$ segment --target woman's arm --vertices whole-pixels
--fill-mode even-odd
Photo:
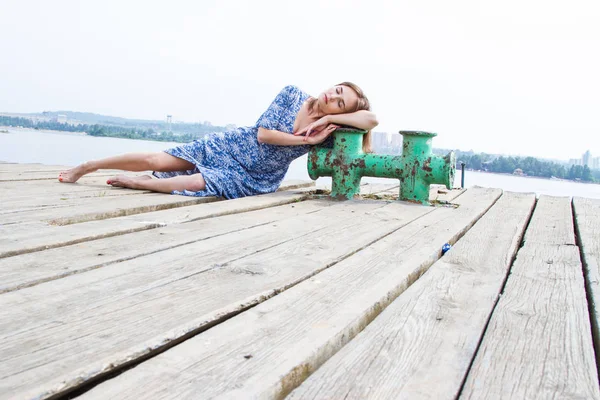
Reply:
[[[352,126],[352,127],[369,131],[378,125],[378,122],[374,113],[365,110],[361,110],[353,113],[341,114],[334,114],[326,115],[302,129],[294,133],[295,136],[305,135],[305,140],[307,140],[316,132],[331,124]]]
[[[341,125],[346,125],[365,130],[370,130],[374,128],[378,125],[378,122],[375,114],[372,112],[364,110],[360,110],[353,113],[341,114],[332,114],[324,116],[326,124],[330,124],[331,123]]]
[[[257,137],[259,143],[264,143],[274,145],[287,146],[302,145],[306,145],[308,144],[313,145],[322,143],[338,126],[331,124],[321,131],[312,135],[311,137],[307,138],[293,135],[277,130],[270,130],[259,127]]]

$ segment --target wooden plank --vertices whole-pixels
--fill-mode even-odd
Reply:
[[[572,212],[571,205],[571,199],[568,197],[560,197],[542,196],[540,199],[541,203],[537,206],[543,205],[542,209],[552,209],[554,213],[549,213],[543,216],[543,223],[537,223],[529,226],[526,232],[524,240],[526,245],[536,243],[546,245],[567,245],[576,246]]]
[[[379,183],[369,183],[362,185],[361,184],[360,193],[363,197],[364,196],[379,194],[383,192],[391,195],[395,194],[397,197],[399,193],[399,183],[391,183],[394,182],[390,180],[390,183],[383,184]]]
[[[85,198],[77,196],[71,199],[62,197],[55,201],[35,200],[32,206],[28,206],[26,201],[23,206],[14,204],[12,208],[0,210],[0,216],[3,224],[13,224],[27,222],[45,221],[53,225],[64,225],[144,213],[172,208],[188,206],[222,200],[222,198],[212,197],[173,196],[168,194],[156,193],[145,193],[127,189],[122,189],[123,193],[128,194],[127,196],[97,196]],[[284,187],[297,188],[303,186],[311,185],[313,182],[302,182],[294,181]]]
[[[357,337],[323,365],[290,395],[289,399],[310,399],[319,398],[342,399],[455,399],[461,390],[463,380],[472,360],[489,317],[498,298],[512,261],[518,249],[535,202],[535,194],[505,193],[499,200],[459,241],[418,280],[401,295]]]
[[[0,182],[32,181],[45,180],[58,180],[58,173],[55,171],[37,171],[35,172],[0,172]],[[113,176],[116,174],[110,171],[104,170],[88,174],[88,176],[93,177],[108,177]]]
[[[58,176],[60,172],[73,168],[69,166],[63,166],[36,164],[3,164],[0,168],[0,181],[7,184],[20,183],[36,183],[30,181],[37,181],[52,180],[58,182]],[[104,169],[87,175],[84,177],[99,179],[99,177],[112,176],[119,174],[126,174],[130,176],[136,176],[145,174],[149,174],[153,171],[133,172],[126,172],[121,170],[109,169]]]
[[[361,186],[361,196],[372,199],[385,199],[389,200],[398,198],[399,194],[399,184],[390,184],[368,183]],[[449,203],[454,199],[464,192],[464,189],[458,189],[448,190],[442,185],[431,185],[430,190],[429,201],[439,204]]]
[[[81,398],[159,398],[165,396],[176,398],[282,398],[366,326],[392,301],[418,278],[440,255],[440,247],[445,241],[454,242],[490,207],[500,194],[499,190],[475,189],[470,197],[468,191],[461,199],[460,208],[438,208],[433,212],[390,234],[336,265],[276,297],[258,306],[190,339],[85,393]]]
[[[3,201],[0,207],[0,217],[4,223],[18,223],[22,219],[34,221],[51,219],[53,214],[60,216],[63,209],[71,209],[76,214],[78,209],[103,208],[111,209],[113,204],[118,207],[120,203],[131,203],[130,208],[136,208],[145,204],[154,205],[172,202],[178,203],[182,200],[187,201],[191,199],[186,196],[172,196],[168,194],[154,193],[143,191],[122,189],[111,191],[113,196],[107,196],[104,191],[98,192],[77,192],[68,194],[64,196],[51,194],[44,196],[37,196],[24,199],[16,198],[12,200]],[[22,216],[27,214],[27,218]]]
[[[340,203],[324,199],[316,201],[306,201],[238,214],[222,216],[184,224],[180,224],[93,241],[8,258],[0,259],[0,293],[16,290],[98,268],[176,247],[269,223],[274,223],[281,220],[309,213],[317,213],[333,205],[339,205]]]
[[[112,197],[103,197],[84,199],[59,207],[49,207],[32,210],[25,209],[21,211],[14,211],[1,214],[2,221],[4,225],[43,221],[53,225],[64,225],[75,224],[89,221],[109,219],[124,216],[144,213],[217,201],[220,198],[212,197],[173,196],[168,194],[154,193],[146,193],[128,196]]]
[[[370,183],[361,183],[360,190],[360,195],[365,198],[375,199],[396,200],[399,194],[399,184],[391,183]],[[442,185],[430,185],[430,195],[429,199],[431,202],[444,203],[448,203],[465,191],[465,189],[456,188],[452,190],[448,190]],[[324,183],[319,183],[317,190],[331,192],[331,185],[328,181]],[[394,182],[392,179],[390,182]]]
[[[75,244],[155,228],[166,225],[193,221],[225,215],[239,213],[301,201],[311,196],[310,188],[291,191],[282,191],[270,194],[223,201],[191,207],[184,207],[98,221],[92,221],[64,226],[50,225],[41,222],[12,225],[0,225],[0,259],[7,257]]]
[[[456,198],[466,191],[466,189],[457,188],[450,190],[446,189],[442,186],[434,187],[430,190],[430,194],[429,201],[438,204],[451,203]]]
[[[597,367],[600,363],[600,200],[574,197],[572,206],[574,212],[575,226],[583,263],[591,319],[592,333],[594,341]]]
[[[291,180],[286,180],[281,183],[279,189],[278,187],[278,191],[292,190],[296,189],[311,188],[315,188],[315,181],[297,180],[293,180],[289,179]]]
[[[5,182],[0,185],[0,196],[2,199],[2,206],[8,202],[15,201],[31,200],[45,201],[47,197],[65,197],[69,198],[79,196],[91,197],[95,195],[99,197],[116,194],[120,195],[145,193],[149,191],[132,190],[110,186],[106,184],[106,178],[83,177],[76,184],[67,184],[56,181],[45,180],[41,181],[27,181]],[[127,176],[137,176],[132,174]]]
[[[34,202],[38,202],[41,204],[46,204],[49,198],[67,199],[78,197],[82,198],[89,197],[121,196],[134,194],[151,193],[148,191],[144,191],[113,187],[106,184],[106,178],[83,177],[78,183],[72,184],[66,184],[55,181],[37,181],[15,182],[7,182],[0,185],[0,198],[2,199],[0,207],[5,208],[5,204],[17,203],[25,201]],[[283,182],[278,190],[288,190],[309,187],[315,187],[314,181],[294,180],[287,180]],[[127,176],[137,176],[128,172]]]
[[[63,392],[139,358],[147,356],[226,319],[287,289],[345,258],[435,208],[398,203],[366,202],[346,202],[339,207],[325,209],[321,215],[311,214],[230,234],[127,261],[37,286],[3,294],[0,298],[0,320],[6,321],[0,334],[0,352],[7,360],[0,365],[0,383],[5,389],[0,397],[46,397]]]
[[[479,349],[467,378],[460,399],[534,398],[544,399],[562,398],[596,399],[600,398],[582,268],[578,249],[565,234],[573,225],[570,199],[541,196],[538,202],[526,234],[525,244],[519,251],[502,295],[493,313]],[[559,221],[555,216],[570,217]]]
[[[126,190],[109,186],[105,188],[90,188],[80,191],[75,191],[52,192],[43,194],[23,195],[11,195],[7,198],[2,198],[0,204],[0,213],[3,214],[27,209],[32,211],[44,208],[58,208],[68,203],[72,204],[81,199],[89,199],[109,197],[117,197],[134,195],[138,195],[146,193],[151,193],[150,191]]]
[[[91,188],[98,189],[104,188],[108,190],[112,189],[117,190],[126,190],[122,188],[115,188],[106,184],[107,178],[88,175],[81,177],[76,183],[62,183],[57,180],[21,181],[17,181],[3,182],[0,188],[0,192],[19,195],[23,194],[28,195],[37,193],[56,192],[70,192],[85,191]],[[131,172],[115,171],[114,174],[123,174],[134,177],[149,174],[146,172],[133,173]]]

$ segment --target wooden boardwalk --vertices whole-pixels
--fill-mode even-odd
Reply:
[[[379,185],[362,185],[362,199],[343,202],[330,200],[310,182],[285,182],[278,193],[232,200],[164,195],[109,187],[104,183],[110,171],[85,176],[78,184],[60,184],[55,179],[62,167],[1,163],[0,168],[0,399],[187,399],[600,399],[598,372],[600,300],[600,201],[510,193],[484,188],[447,191],[431,188],[432,207],[392,200],[399,188]],[[448,242],[453,248],[442,256],[441,249]]]

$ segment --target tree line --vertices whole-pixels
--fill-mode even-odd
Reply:
[[[143,128],[127,127],[98,124],[72,124],[55,121],[36,121],[29,118],[4,116],[0,116],[0,126],[7,126],[22,127],[34,129],[42,129],[71,132],[84,132],[91,136],[104,137],[112,137],[133,139],[178,142],[183,143],[192,141],[203,136],[208,132],[224,131],[225,127],[213,126],[209,127],[203,124],[175,124],[179,129],[177,133],[169,132],[165,131],[159,132],[151,128]],[[182,132],[181,130],[186,128],[185,125],[189,125],[188,129],[192,132]]]
[[[457,153],[458,167],[462,161],[467,169],[482,170],[490,172],[505,173],[513,174],[519,170],[525,175],[530,176],[549,178],[553,177],[562,179],[579,180],[589,182],[600,181],[600,170],[592,170],[587,166],[576,165],[566,166],[555,162],[542,160],[532,157],[493,156],[489,154],[465,153]]]

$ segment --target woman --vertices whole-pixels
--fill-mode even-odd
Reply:
[[[121,175],[109,179],[107,183],[114,186],[193,196],[215,196],[234,198],[273,192],[277,190],[286,173],[291,161],[307,153],[311,145],[322,144],[339,125],[347,125],[369,131],[364,140],[363,151],[370,152],[370,130],[379,124],[370,109],[369,101],[358,86],[348,81],[330,88],[315,99],[294,86],[286,86],[279,94],[253,127],[238,128],[231,131],[211,134],[193,142],[158,153],[134,153],[87,162],[60,174],[59,182],[75,182],[83,175],[102,169],[117,169],[131,171],[141,171],[152,170],[156,180],[148,175],[134,178]]]

